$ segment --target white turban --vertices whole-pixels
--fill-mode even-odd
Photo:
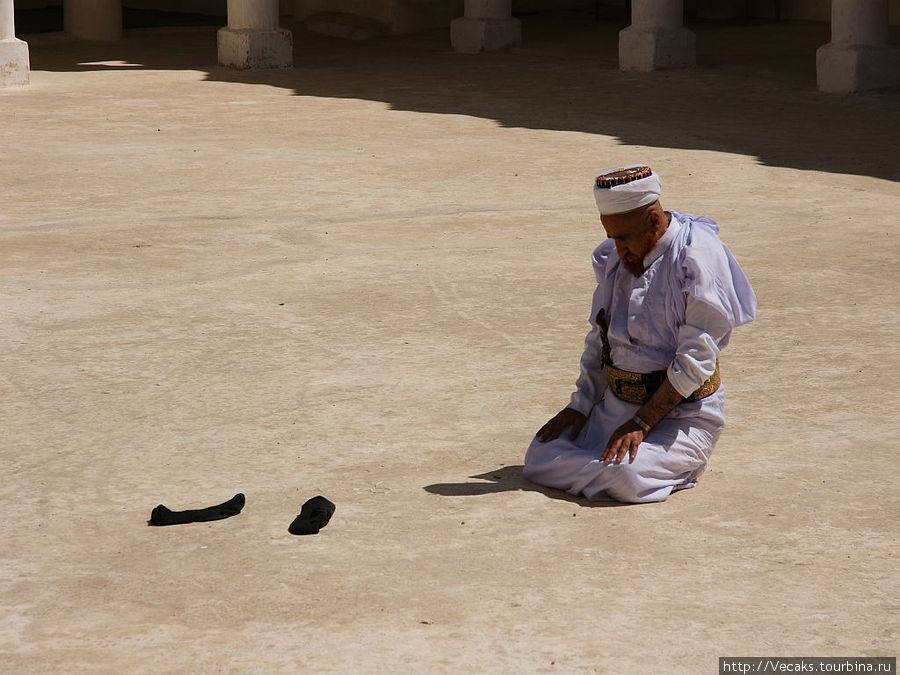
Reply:
[[[600,214],[605,215],[624,213],[655,202],[659,199],[661,188],[657,174],[645,165],[633,165],[612,170],[604,173],[596,178],[593,191]]]

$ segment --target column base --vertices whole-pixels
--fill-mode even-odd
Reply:
[[[451,44],[454,50],[458,52],[472,54],[487,51],[493,51],[520,45],[522,41],[521,24],[520,20],[514,18],[506,19],[485,19],[459,18],[451,22]]]
[[[817,85],[820,91],[831,93],[845,93],[890,87],[900,85],[900,48],[884,45],[850,45],[829,43],[816,50]]]
[[[0,87],[28,85],[30,80],[30,67],[29,52],[27,43],[16,38],[0,39]]]
[[[289,68],[293,66],[293,49],[291,32],[283,29],[232,29],[225,27],[217,31],[218,59],[219,65],[241,69],[266,69]]]
[[[661,69],[694,67],[696,63],[696,35],[684,27],[668,28],[638,29],[632,26],[619,32],[619,66],[621,70],[650,71]]]

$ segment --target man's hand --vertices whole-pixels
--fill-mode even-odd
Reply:
[[[614,431],[600,461],[622,463],[627,453],[630,457],[629,462],[633,462],[637,454],[640,445],[645,439],[647,434],[633,420],[629,420]],[[667,377],[646,403],[636,413],[651,429],[681,402],[685,399],[672,385]]]
[[[572,440],[578,437],[586,421],[586,417],[580,412],[571,408],[564,408],[550,420],[535,434],[541,443],[558,438],[567,427],[571,427],[570,436]]]
[[[644,439],[646,435],[644,431],[633,421],[629,420],[614,431],[601,458],[601,461],[621,463],[627,453],[630,457],[629,462],[633,462],[636,456],[640,444]]]

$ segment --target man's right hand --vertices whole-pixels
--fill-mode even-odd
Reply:
[[[564,408],[550,420],[537,432],[536,436],[539,441],[543,443],[558,438],[567,427],[571,427],[570,436],[572,440],[578,437],[586,421],[586,417],[580,412],[571,408]]]

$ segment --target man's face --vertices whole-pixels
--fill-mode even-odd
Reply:
[[[608,237],[614,240],[618,256],[628,272],[635,276],[639,276],[644,273],[643,259],[652,249],[658,240],[661,233],[656,232],[655,222],[651,215],[643,209],[635,212],[601,216],[601,221]]]

